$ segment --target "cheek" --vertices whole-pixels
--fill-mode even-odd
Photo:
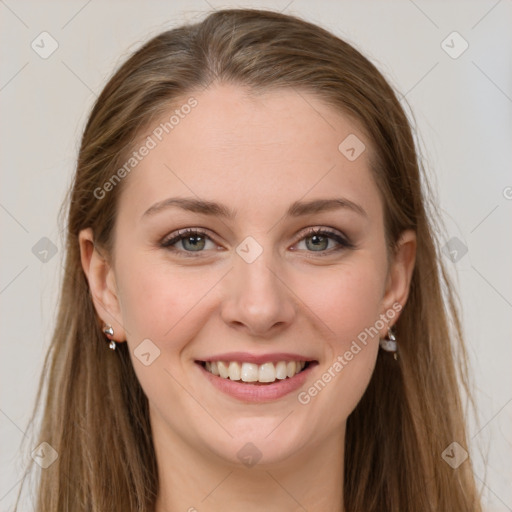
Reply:
[[[342,284],[343,291],[339,292],[337,299],[338,308],[336,312],[333,311],[333,316],[336,320],[335,331],[340,333],[342,345],[341,349],[345,348],[347,343],[359,337],[362,332],[374,325],[378,317],[381,302],[381,298],[380,276],[369,273],[365,276],[349,277]]]
[[[309,287],[310,307],[329,329],[329,335],[323,339],[326,359],[319,369],[316,379],[311,381],[310,386],[302,389],[297,398],[304,412],[310,419],[313,442],[321,443],[326,431],[337,432],[341,423],[345,421],[352,412],[363,395],[371,378],[378,352],[379,333],[375,326],[380,316],[380,309],[385,276],[385,267],[376,260],[362,257],[356,261],[339,267],[330,275],[315,279],[315,288]],[[306,286],[301,293],[306,294]]]
[[[196,270],[184,269],[166,262],[156,261],[144,254],[139,254],[118,263],[118,279],[122,285],[119,290],[122,318],[127,331],[127,338],[131,345],[135,345],[143,339],[148,338],[154,340],[157,345],[162,346],[165,339],[168,344],[170,339],[185,340],[189,337],[183,329],[192,331],[188,334],[193,337],[193,332],[200,328],[199,320],[205,317],[203,300],[218,280],[218,275],[197,268]],[[197,316],[197,311],[202,311],[203,315]]]
[[[180,356],[201,329],[208,318],[208,294],[220,277],[204,271],[191,272],[187,269],[180,268],[167,262],[160,262],[142,253],[132,255],[117,265],[118,273],[122,320],[127,332],[127,340],[134,369],[141,385],[153,404],[159,404],[161,410],[165,410],[167,401],[171,400],[178,404],[183,398],[181,389],[174,379],[182,380],[182,369],[179,365]],[[142,359],[138,360],[140,355],[146,352],[150,353],[149,365],[145,365]],[[147,343],[149,339],[154,345]]]
[[[117,264],[122,320],[127,332],[128,341],[134,346],[147,338],[154,340],[161,347],[173,340],[178,344],[190,340],[207,320],[211,308],[215,308],[215,287],[220,281],[224,273],[222,269],[186,268],[152,258],[142,252],[121,260]],[[307,310],[314,313],[312,321],[318,323],[319,332],[326,333],[333,351],[340,352],[364,331],[374,325],[379,316],[385,272],[381,259],[372,259],[363,253],[345,264],[328,267],[302,267],[287,275],[289,283],[300,301]],[[181,348],[173,344],[174,349]]]
[[[311,271],[300,279],[301,284],[298,293],[325,326],[329,329],[332,349],[337,353],[345,351],[352,341],[368,328],[374,326],[379,317],[385,278],[385,269],[382,264],[362,259],[330,269]]]

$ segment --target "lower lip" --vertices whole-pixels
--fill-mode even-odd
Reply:
[[[307,368],[290,378],[279,380],[269,384],[254,384],[235,381],[216,376],[206,370],[200,363],[196,363],[199,367],[206,378],[218,389],[224,393],[240,400],[248,402],[264,402],[276,400],[299,389],[304,383],[317,363],[315,362],[309,364]]]

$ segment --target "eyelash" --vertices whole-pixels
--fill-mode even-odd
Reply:
[[[196,228],[185,228],[170,236],[170,238],[164,239],[160,242],[160,246],[184,257],[197,257],[197,255],[206,251],[194,251],[178,250],[172,246],[184,239],[190,237],[203,237],[208,240],[214,242],[212,238],[203,230]],[[319,236],[326,237],[338,243],[338,247],[333,248],[322,251],[306,251],[313,253],[318,252],[320,257],[330,255],[341,250],[354,248],[354,245],[346,238],[331,230],[323,228],[310,228],[294,245],[303,240],[315,236]]]

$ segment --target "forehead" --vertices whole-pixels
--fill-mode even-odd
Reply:
[[[120,207],[129,203],[131,211],[142,214],[145,209],[168,196],[195,196],[224,202],[238,211],[254,214],[271,205],[288,204],[301,198],[311,199],[342,194],[349,199],[365,203],[370,211],[373,203],[379,203],[378,193],[369,168],[370,142],[357,124],[311,94],[291,89],[283,89],[257,94],[249,94],[242,87],[230,84],[218,84],[204,91],[190,94],[144,131],[136,148],[143,145],[151,146],[126,179]]]

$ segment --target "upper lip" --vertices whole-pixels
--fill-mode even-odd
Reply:
[[[229,361],[246,362],[260,365],[267,362],[292,361],[316,361],[314,358],[292,353],[282,353],[253,354],[246,352],[231,352],[227,353],[219,354],[197,360],[201,362],[222,361]]]

